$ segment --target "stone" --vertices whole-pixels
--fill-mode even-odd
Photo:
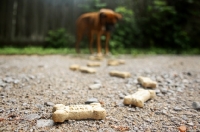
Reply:
[[[182,111],[182,108],[181,108],[177,106],[178,107],[174,107],[174,110],[177,111]]]
[[[98,103],[99,103],[98,99],[96,98],[92,98],[88,99],[85,103],[85,104]]]
[[[89,86],[90,91],[91,90],[100,89],[102,85],[100,84],[92,84],[90,85]]]
[[[14,84],[18,84],[20,81],[21,80],[15,79],[14,82]]]
[[[45,102],[44,105],[49,106],[54,106],[54,103],[50,102]]]
[[[200,110],[200,102],[193,102],[192,105],[195,110]]]
[[[53,120],[49,120],[42,119],[38,120],[37,119],[36,127],[38,128],[45,127],[49,127],[54,125],[54,121]]]
[[[120,99],[122,99],[126,96],[124,94],[120,93],[119,96]]]
[[[2,87],[6,87],[6,83],[4,83],[0,78],[0,86]]]
[[[160,88],[161,93],[163,94],[167,94],[168,90],[166,88],[162,88],[161,90]]]
[[[5,110],[2,108],[0,108],[0,113],[3,113]]]
[[[194,126],[194,123],[192,122],[186,123],[190,126]]]
[[[186,132],[187,129],[186,126],[183,125],[178,128],[180,132]]]
[[[62,94],[68,94],[68,91],[64,90],[63,89]]]
[[[101,84],[101,81],[100,80],[96,80],[95,79],[94,84]]]
[[[9,77],[7,77],[3,79],[4,82],[9,83],[10,83],[14,82],[13,78]]]
[[[24,116],[24,119],[30,121],[37,119],[41,118],[39,117],[42,117],[37,114],[32,114]]]

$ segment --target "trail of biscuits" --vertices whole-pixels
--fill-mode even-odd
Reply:
[[[74,105],[66,106],[62,104],[56,104],[53,108],[53,113],[52,118],[54,122],[64,122],[66,120],[73,120],[90,119],[94,119],[98,120],[101,119],[105,119],[106,115],[106,113],[105,109],[101,107],[100,103],[92,103],[89,105]]]

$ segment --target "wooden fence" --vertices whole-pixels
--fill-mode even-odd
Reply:
[[[80,5],[86,5],[93,0],[0,0],[0,45],[7,45],[16,43],[18,45],[22,44],[25,45],[29,44],[33,45],[43,43],[44,39],[47,34],[49,30],[53,30],[61,28],[65,28],[68,32],[74,34],[75,28],[75,22],[78,16],[84,12],[83,8],[80,7]],[[109,0],[100,0],[106,3],[108,8],[113,8],[118,5],[127,4],[129,6],[134,1],[130,0],[126,0],[126,3],[124,2],[125,0],[117,0],[113,1]],[[145,0],[140,0],[143,1]]]

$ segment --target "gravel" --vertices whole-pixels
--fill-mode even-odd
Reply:
[[[199,104],[200,100],[200,56],[141,56],[133,57],[125,55],[114,57],[125,60],[125,65],[113,66],[107,66],[107,62],[108,58],[101,61],[101,66],[96,69],[98,73],[92,74],[85,74],[78,71],[71,71],[68,66],[75,64],[86,66],[89,57],[87,55],[75,56],[71,55],[63,56],[58,55],[42,56],[33,55],[31,56],[0,56],[0,131],[12,131],[16,132],[23,131],[47,131],[51,132],[72,131],[94,131],[105,132],[124,131],[137,132],[144,131],[148,132],[167,131],[178,131],[178,126],[185,125],[188,131],[200,131],[200,108]],[[100,102],[107,112],[106,120],[81,120],[77,121],[73,120],[66,121],[63,123],[55,123],[51,120],[52,114],[52,109],[55,104],[75,105],[88,103],[93,102]],[[123,105],[123,100],[124,96],[132,94],[142,87],[137,81],[137,76],[146,76],[158,82],[158,86],[156,90],[157,97],[153,100],[146,101],[143,108],[139,108],[134,106],[127,106]],[[108,73],[113,70],[126,71],[131,73],[131,77],[126,79],[111,77]],[[93,86],[94,90],[88,87]]]

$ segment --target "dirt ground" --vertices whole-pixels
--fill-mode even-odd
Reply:
[[[123,55],[114,58],[125,60],[125,64],[117,66],[107,66],[108,58],[102,59],[100,67],[94,67],[98,71],[94,74],[81,73],[80,71],[70,71],[69,66],[73,64],[78,64],[82,66],[86,66],[87,62],[90,62],[87,55],[79,56],[68,55],[64,56],[59,55],[41,56],[34,55],[32,56],[0,56],[0,132],[59,132],[83,132],[87,131],[110,132],[119,131],[142,132],[179,132],[178,128],[182,125],[187,126],[187,132],[200,132],[200,106],[191,105],[200,103],[200,56],[176,56],[172,55],[160,56],[140,56],[134,57]],[[107,113],[105,120],[69,120],[62,123],[54,123],[52,120],[52,109],[55,104],[74,105],[83,104],[90,99],[96,98],[100,102]],[[139,108],[134,106],[124,106],[123,101],[125,96],[135,93],[139,88],[143,88],[137,81],[138,76],[144,76],[150,78],[158,83],[158,87],[155,89],[157,97],[146,102],[143,108]],[[109,76],[109,72],[114,70],[131,72],[131,77],[126,79]],[[94,89],[90,89],[89,86],[97,82],[101,84],[101,87]]]

